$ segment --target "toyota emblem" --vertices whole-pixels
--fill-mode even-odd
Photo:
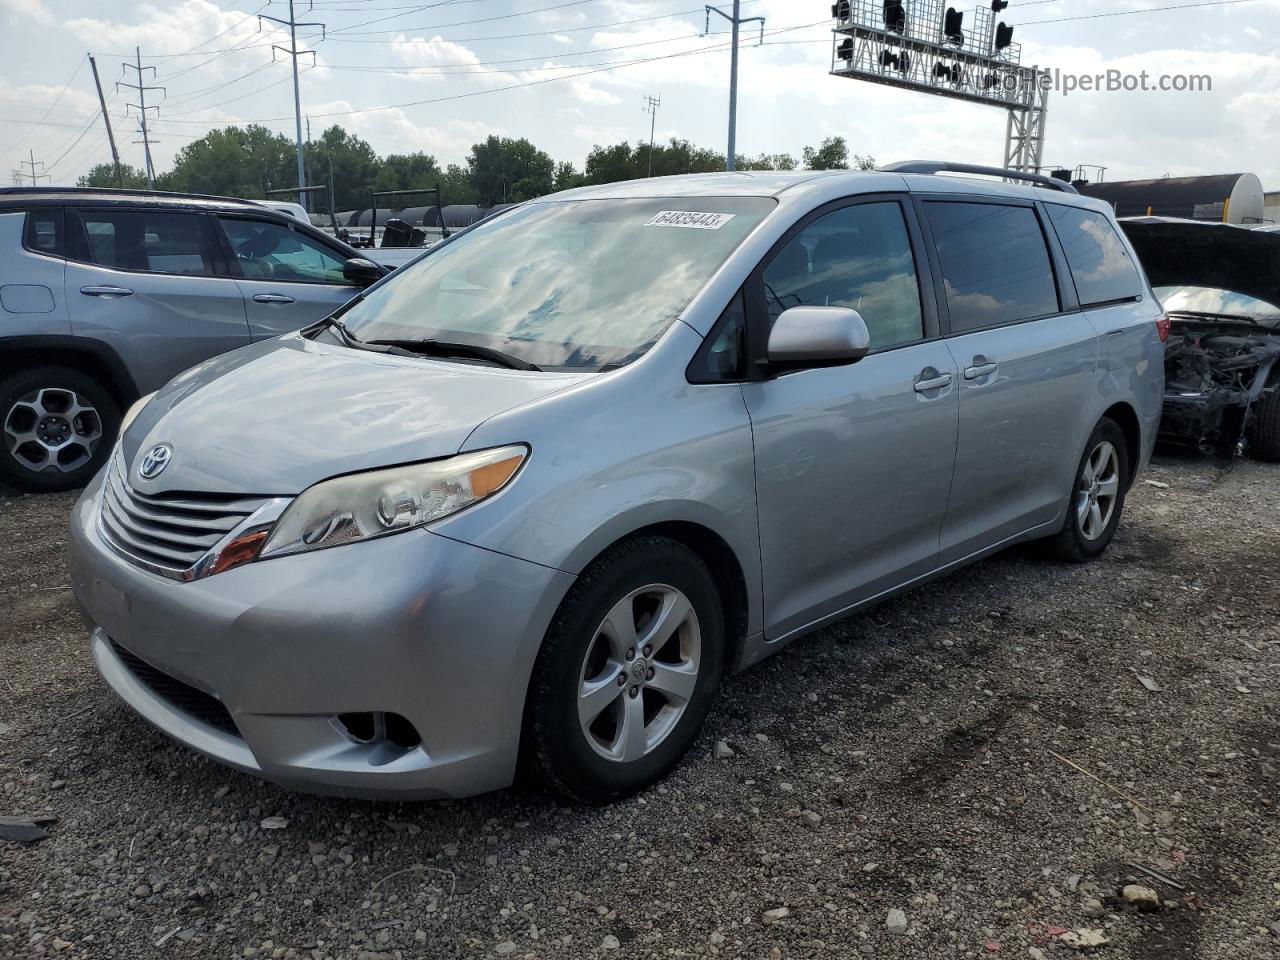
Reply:
[[[172,447],[167,444],[161,443],[150,449],[142,460],[139,469],[139,475],[144,479],[150,480],[158,476],[168,465],[172,457],[173,452]]]

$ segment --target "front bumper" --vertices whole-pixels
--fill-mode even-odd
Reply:
[[[294,789],[365,797],[406,799],[465,796],[507,786],[514,776],[528,679],[545,630],[573,578],[569,574],[422,531],[253,564],[187,584],[148,573],[116,555],[97,534],[101,477],[88,487],[73,511],[71,527],[72,586],[90,627],[93,656],[105,681],[139,713],[170,736],[218,761]],[[353,739],[336,720],[337,715],[375,711],[399,714],[410,721],[422,740],[417,747],[392,752]],[[232,723],[216,721],[220,703]]]

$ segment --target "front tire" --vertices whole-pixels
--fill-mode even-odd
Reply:
[[[110,392],[94,378],[72,368],[47,366],[16,373],[0,381],[0,478],[24,490],[39,492],[64,491],[84,486],[99,470],[109,454],[120,424],[120,411]]]
[[[645,536],[611,547],[580,576],[558,609],[534,668],[526,709],[526,754],[549,787],[574,801],[599,804],[621,799],[649,786],[672,770],[694,741],[716,696],[724,663],[724,615],[714,579],[706,564],[686,546],[664,537]]]
[[[1068,502],[1067,515],[1063,529],[1048,542],[1052,551],[1061,560],[1080,563],[1094,559],[1105,551],[1113,538],[1121,517],[1130,477],[1130,460],[1124,433],[1116,423],[1104,417],[1095,428],[1087,443],[1077,471]]]

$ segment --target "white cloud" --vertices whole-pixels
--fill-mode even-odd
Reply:
[[[14,20],[28,20],[40,24],[51,24],[55,19],[43,0],[0,0],[0,9],[9,13]]]

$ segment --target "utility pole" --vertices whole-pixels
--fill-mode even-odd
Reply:
[[[106,105],[95,60],[90,53],[88,57],[92,70],[96,89],[113,159],[114,168],[118,184],[121,188],[125,187],[122,169],[108,111]]]
[[[325,35],[325,24],[317,22],[297,22],[295,14],[295,0],[288,0],[289,16],[288,21],[267,15],[258,15],[260,30],[263,19],[284,27],[288,27],[290,32],[290,48],[286,48],[273,44],[273,62],[276,50],[288,56],[292,61],[296,130],[297,175],[299,188],[306,186],[306,180],[300,98],[298,59],[299,55],[311,55],[315,63],[315,51],[304,51],[300,54],[297,47],[297,37],[296,32],[298,27],[320,27],[322,39]],[[307,193],[301,193],[300,199],[305,208],[309,210]],[[309,0],[308,5],[308,12],[314,7]]]
[[[30,177],[32,187],[37,186],[38,180],[42,179],[46,180],[50,179],[49,175],[43,173],[44,165],[43,161],[35,161],[33,151],[29,151],[29,160],[20,161],[20,168],[17,172],[17,177],[20,186],[21,178],[25,175]],[[29,173],[24,174],[21,168],[29,168]]]
[[[142,140],[140,142],[144,145],[145,169],[149,189],[154,189],[155,172],[150,150],[150,145],[154,142],[149,139],[147,124],[147,115],[146,92],[150,90],[159,90],[167,96],[167,90],[160,86],[147,86],[144,82],[144,70],[150,70],[155,78],[155,67],[143,67],[141,61],[140,48],[135,48],[136,64],[123,63],[124,70],[132,69],[136,70],[138,83],[134,84],[118,81],[115,86],[129,88],[137,91],[139,98],[139,104],[128,103],[125,108],[133,107],[139,111]],[[159,109],[154,104],[150,109]]]
[[[731,23],[731,66],[729,112],[728,141],[726,160],[726,169],[732,172],[735,168],[738,59],[739,29],[742,24],[758,21],[760,25],[760,43],[763,39],[765,18],[760,16],[743,19],[740,15],[740,0],[733,0],[732,16],[714,6],[706,5],[706,16],[707,20],[704,35],[709,31],[709,15],[714,12]]]
[[[644,112],[651,114],[651,132],[649,144],[649,151],[648,174],[650,178],[653,176],[653,163],[656,117],[657,112],[661,104],[660,94],[658,97],[646,96],[645,101]]]

